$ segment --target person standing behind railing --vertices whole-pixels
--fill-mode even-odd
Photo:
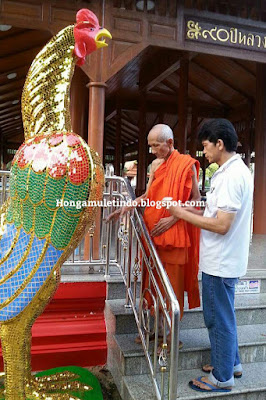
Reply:
[[[234,306],[235,286],[239,278],[246,273],[248,261],[253,190],[253,183],[250,171],[236,152],[238,140],[234,127],[228,120],[222,119],[208,121],[203,125],[199,133],[199,140],[203,143],[204,153],[210,163],[216,162],[220,167],[215,173],[212,178],[210,190],[207,194],[207,201],[205,211],[203,216],[193,214],[180,206],[170,206],[168,211],[174,216],[190,223],[201,229],[200,254],[200,268],[203,272],[202,277],[202,286],[203,310],[205,322],[208,329],[211,346],[211,365],[205,365],[202,371],[211,373],[209,377],[200,377],[189,382],[190,387],[195,390],[203,392],[230,392],[234,383],[234,378],[242,377],[242,368],[239,357],[236,321]]]
[[[153,206],[147,206],[144,213],[144,219],[155,246],[180,305],[181,319],[183,314],[184,298],[184,291],[188,292],[189,308],[200,307],[200,301],[198,283],[198,264],[199,230],[191,225],[169,214],[167,210]],[[136,204],[140,204],[141,200],[149,200],[149,204],[161,202],[164,197],[170,196],[176,201],[180,200],[183,202],[200,200],[200,193],[198,187],[199,162],[188,155],[180,154],[174,147],[173,133],[170,127],[164,124],[157,124],[150,130],[148,137],[148,143],[157,159],[152,162],[151,174],[147,190],[144,195],[136,199]],[[125,207],[111,214],[107,220],[116,219],[131,208]],[[143,279],[143,289],[149,286],[148,274],[144,264]],[[154,273],[159,287],[164,297],[164,291],[155,270]],[[150,309],[152,305],[150,296],[145,296]],[[141,343],[140,337],[136,337],[136,342]],[[170,336],[167,340],[170,348]]]

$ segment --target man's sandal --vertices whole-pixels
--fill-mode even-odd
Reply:
[[[140,336],[138,335],[135,339],[135,343],[137,344],[141,344],[142,342]],[[150,334],[149,336],[149,340],[150,342],[155,341],[155,334]],[[161,343],[163,339],[163,336],[159,335],[158,336],[158,342]]]
[[[206,373],[210,373],[213,369],[213,367],[209,364],[207,364],[202,367],[202,371]],[[234,372],[234,378],[238,379],[242,377],[242,372]]]
[[[203,377],[199,377],[194,381],[190,381],[189,384],[190,388],[197,391],[202,392],[209,392],[207,393],[216,392],[231,392],[232,388],[221,388],[214,385],[215,384],[208,383],[202,380]],[[200,387],[201,386],[194,383],[194,382],[197,382],[201,384],[205,385],[210,389],[207,389]]]

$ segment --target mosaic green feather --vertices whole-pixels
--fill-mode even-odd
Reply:
[[[44,238],[50,231],[52,224],[54,213],[54,211],[51,211],[46,208],[44,204],[41,204],[36,207],[35,224],[35,233],[38,238]]]
[[[87,179],[83,184],[77,185],[72,184],[70,181],[67,184],[67,185],[64,197],[64,204],[66,204],[72,200],[75,199],[76,206],[78,201],[82,203],[82,202],[87,200],[89,183]],[[78,208],[74,206],[70,206],[64,205],[64,209],[67,213],[72,215],[76,215],[80,214],[83,208]]]
[[[57,212],[56,217],[51,236],[51,241],[52,245],[56,247],[58,249],[63,249],[68,245],[71,240],[79,220],[79,217],[72,216],[68,215],[64,212],[62,208],[59,208]]]
[[[29,233],[33,225],[34,211],[34,207],[28,198],[27,200],[23,202],[23,227],[26,232]]]
[[[44,198],[45,203],[48,207],[52,209],[56,209],[57,207],[57,200],[61,200],[62,198],[64,186],[65,186],[66,178],[65,176],[60,179],[55,179],[48,176],[48,177],[45,189]]]
[[[16,162],[11,169],[10,184],[10,195],[11,197],[15,197],[16,193],[17,173],[17,171],[18,167]]]
[[[22,169],[18,168],[17,173],[17,182],[16,180],[17,188],[17,192],[20,199],[25,199],[25,198],[27,194],[27,181],[29,169],[29,167],[24,168],[26,169]]]
[[[6,220],[8,223],[12,223],[13,221],[13,200],[14,199],[10,198],[10,202],[7,210],[6,216]]]
[[[14,223],[16,227],[20,227],[21,225],[22,215],[22,211],[21,202],[19,198],[17,196],[13,201],[13,213]]]
[[[30,198],[33,203],[36,204],[43,200],[44,184],[45,184],[46,172],[42,173],[35,173],[32,169],[30,173],[28,188]]]

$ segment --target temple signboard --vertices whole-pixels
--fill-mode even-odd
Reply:
[[[255,29],[249,31],[240,27],[227,26],[219,24],[216,25],[212,23],[203,21],[199,21],[191,19],[186,20],[186,40],[191,40],[203,43],[215,44],[220,45],[244,49],[249,50],[253,50],[262,52],[266,52],[266,28],[264,32],[256,32]]]

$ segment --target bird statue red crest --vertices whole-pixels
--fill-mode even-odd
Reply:
[[[77,23],[62,30],[48,42],[38,54],[32,63],[26,79],[22,95],[22,112],[25,140],[13,159],[10,183],[10,197],[0,210],[0,317],[1,325],[0,330],[5,372],[5,388],[4,395],[6,400],[21,400],[44,399],[48,400],[93,399],[101,399],[101,391],[91,376],[87,379],[86,372],[72,366],[57,373],[50,371],[48,377],[43,373],[32,376],[30,363],[31,327],[52,297],[59,284],[61,266],[81,240],[86,230],[93,223],[96,209],[88,207],[73,208],[65,206],[68,200],[79,201],[81,205],[88,200],[101,200],[104,182],[104,173],[100,158],[97,153],[90,149],[84,140],[72,131],[69,106],[70,83],[74,72],[75,64],[83,65],[86,56],[98,48],[107,46],[103,37],[111,38],[110,32],[100,27],[97,17],[90,10],[82,9],[77,14]]]

